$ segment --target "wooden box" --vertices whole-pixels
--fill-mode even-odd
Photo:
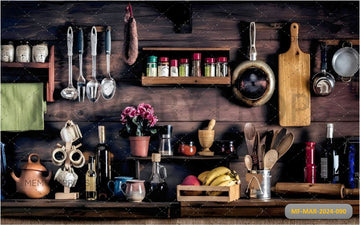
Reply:
[[[207,186],[203,185],[199,186],[185,185],[177,185],[177,200],[181,202],[182,201],[200,201],[225,202],[229,202],[240,199],[240,184],[235,184],[237,185],[229,186]],[[205,192],[201,195],[197,196],[192,196],[184,195],[183,191],[201,191]],[[219,196],[210,196],[206,195],[205,191],[220,191],[225,193]]]

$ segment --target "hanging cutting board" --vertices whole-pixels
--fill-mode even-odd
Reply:
[[[289,50],[284,53],[279,55],[279,82],[279,122],[281,126],[309,126],[311,121],[310,94],[310,55],[301,51],[298,44],[299,25],[296,23],[292,23],[290,28],[291,42]]]

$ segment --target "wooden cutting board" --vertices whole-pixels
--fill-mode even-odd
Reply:
[[[311,121],[310,94],[310,55],[301,51],[298,44],[299,25],[296,23],[292,23],[290,28],[291,42],[289,50],[284,53],[279,55],[279,108],[279,122],[281,126],[309,126]]]

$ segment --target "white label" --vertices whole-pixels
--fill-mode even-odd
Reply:
[[[176,67],[171,67],[170,70],[170,76],[173,77],[178,77],[178,68]]]
[[[165,65],[163,66],[158,66],[158,76],[161,77],[168,77],[169,75],[169,66]]]
[[[321,158],[320,171],[321,169],[320,174],[321,178],[326,179],[328,178],[328,159],[326,158]]]

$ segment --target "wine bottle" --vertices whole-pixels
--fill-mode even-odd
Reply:
[[[89,156],[88,169],[86,175],[86,200],[95,200],[97,199],[96,182],[96,177],[97,177],[95,169],[95,160],[93,156]]]
[[[332,182],[333,174],[333,150],[332,152],[333,144],[333,124],[328,123],[330,124],[327,124],[327,130],[326,141],[321,152],[320,159],[320,172],[321,182],[326,183],[330,183]]]
[[[111,193],[107,185],[108,183],[111,179],[111,161],[110,157],[111,153],[110,150],[108,146],[105,142],[105,128],[104,126],[100,126],[98,127],[99,137],[99,143],[96,148],[97,152],[97,173],[98,177],[97,182],[98,200],[108,200],[111,195]]]

